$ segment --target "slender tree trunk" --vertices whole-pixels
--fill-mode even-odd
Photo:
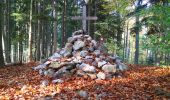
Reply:
[[[41,25],[39,17],[38,19],[38,23],[37,21],[38,25],[37,28],[38,26],[37,33],[37,51],[36,56],[38,61],[40,61],[40,35],[41,37],[40,33],[40,29]],[[39,1],[37,7],[38,5],[38,14],[40,14],[41,10],[40,6],[41,4]]]
[[[87,9],[88,13],[88,16],[90,16],[91,10],[91,0],[88,4],[88,11]],[[90,20],[88,20],[88,25],[87,23],[88,27],[87,25],[88,30],[88,34],[91,35],[90,30]]]
[[[8,9],[8,4],[7,0],[4,0],[4,5],[3,9],[4,7],[3,14],[4,12],[3,16],[4,14],[3,18],[4,16],[3,21],[3,38],[4,42],[3,40],[4,46],[4,52],[5,56],[4,54],[5,62],[10,63],[11,62],[10,57],[10,45],[9,41],[10,43],[9,38],[9,32],[8,19],[8,15],[9,17],[8,12],[9,12]]]
[[[135,52],[134,63],[137,64],[138,64],[139,54],[139,27],[138,29],[139,25],[138,27],[139,23],[139,16],[136,16],[136,27],[137,25],[136,30],[136,34],[135,39],[136,37],[135,44]]]
[[[2,41],[2,17],[0,13],[0,15],[0,67],[4,66],[4,59],[3,54]],[[2,2],[0,0],[0,12],[1,14],[2,12],[2,5],[1,7]]]
[[[66,36],[66,2],[67,4],[66,0],[64,0],[63,10],[62,19],[62,47],[64,47]]]
[[[29,26],[29,34],[28,32],[29,36],[29,46],[28,59],[29,57],[28,62],[29,62],[33,61],[32,48],[32,8],[33,0],[31,0],[30,3],[30,13]]]
[[[56,5],[56,0],[53,0],[53,4],[52,2],[53,6],[53,15],[54,19],[53,28],[53,54],[57,49],[57,12],[56,7],[57,3]]]

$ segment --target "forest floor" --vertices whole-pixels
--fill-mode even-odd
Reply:
[[[124,100],[128,99],[139,100],[157,100],[155,99],[161,100],[165,100],[170,99],[170,68],[166,68],[156,67],[145,66],[129,65],[130,69],[124,72],[122,72],[122,76],[118,78],[114,78],[110,80],[94,80],[86,78],[78,77],[74,76],[68,77],[64,77],[65,82],[64,82],[60,84],[54,84],[50,83],[47,87],[41,85],[41,81],[45,79],[49,79],[50,80],[49,78],[40,76],[37,72],[32,70],[31,67],[36,66],[36,63],[30,63],[22,65],[8,66],[0,68],[0,100],[8,99],[17,100],[31,100],[38,100],[36,99],[42,100],[46,100],[41,98],[50,98],[66,100],[76,100],[83,99],[78,95],[77,91],[81,90],[86,91],[87,91],[88,95],[88,99],[93,100],[93,99],[97,100]]]

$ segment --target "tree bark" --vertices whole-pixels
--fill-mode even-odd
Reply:
[[[62,19],[62,46],[63,48],[66,40],[66,2],[67,4],[66,0],[64,0],[63,10]]]
[[[33,61],[32,48],[32,8],[33,0],[31,0],[30,3],[30,13],[29,18],[30,16],[29,23],[29,33],[28,31],[29,37],[29,45],[28,58],[28,62],[29,62]]]
[[[56,4],[57,6],[56,2],[57,4],[56,0],[53,0],[53,4],[52,2],[53,6],[53,15],[54,19],[53,28],[53,54],[57,49],[57,34],[58,36],[57,31],[57,15]]]
[[[4,66],[4,60],[3,53],[2,40],[2,18],[0,14],[0,67]],[[2,6],[0,6],[0,11],[0,12],[1,13],[2,13]],[[1,0],[0,2],[0,5],[2,4]]]

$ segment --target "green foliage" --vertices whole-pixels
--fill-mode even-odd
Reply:
[[[116,42],[113,38],[108,38],[106,41],[105,46],[107,47],[108,51],[108,53],[113,54],[118,48]]]

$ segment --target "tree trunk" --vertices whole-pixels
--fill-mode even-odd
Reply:
[[[9,16],[8,13],[9,13],[8,8],[8,4],[7,0],[4,0],[4,7],[3,14],[4,12],[3,16],[4,14],[3,18],[4,16],[3,21],[3,38],[4,42],[3,40],[4,46],[4,52],[5,56],[4,54],[5,62],[10,63],[11,62],[10,57],[10,43],[9,39],[10,41],[9,36],[9,28],[8,24],[9,26],[8,21],[9,20],[8,17]]]
[[[139,15],[136,15],[136,27],[135,32],[136,34],[135,39],[136,37],[135,44],[135,52],[134,63],[137,64],[138,64],[139,54]],[[142,2],[142,0],[138,0],[138,1],[137,5],[136,10],[139,10],[139,8]]]
[[[4,66],[4,59],[3,54],[2,41],[2,18],[0,14],[0,67]],[[2,13],[2,6],[0,6],[0,13]],[[0,5],[2,3],[0,0]]]
[[[57,3],[56,5],[56,0],[53,0],[53,4],[52,2],[53,6],[53,13],[54,21],[53,26],[54,24],[53,29],[53,54],[57,49],[57,12],[56,7]]]
[[[29,36],[29,45],[28,58],[28,62],[29,62],[33,61],[32,48],[32,8],[33,0],[29,1],[31,2],[30,5],[30,13],[29,18],[30,16],[29,23],[29,34],[28,32]]]
[[[63,10],[62,19],[62,46],[63,48],[66,40],[66,2],[67,4],[66,0],[64,0]]]
[[[40,26],[41,28],[40,24],[41,26],[40,19],[38,17],[37,26],[37,37],[36,42],[37,40],[36,48],[37,46],[36,51],[36,57],[37,61],[40,61]],[[40,14],[41,8],[40,7],[41,3],[39,1],[37,4],[38,12],[38,14]]]

